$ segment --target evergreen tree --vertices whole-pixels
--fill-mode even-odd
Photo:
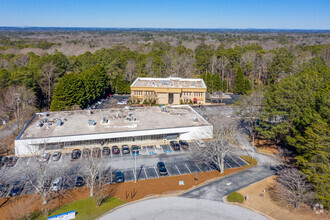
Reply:
[[[241,67],[238,67],[236,72],[234,88],[234,93],[239,94],[244,94],[245,92],[246,85],[245,84],[244,75],[242,70]]]

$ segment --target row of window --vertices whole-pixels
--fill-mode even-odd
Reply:
[[[203,93],[199,92],[193,92],[195,93],[191,92],[182,92],[180,95],[180,97],[185,96],[190,96],[194,95],[194,97],[203,97]]]
[[[109,145],[121,143],[134,142],[152,140],[162,140],[168,135],[160,134],[158,135],[151,135],[132,137],[113,138],[109,139],[98,139],[94,140],[76,141],[69,142],[53,143],[49,143],[41,144],[39,145],[40,149],[45,149],[43,148],[50,149],[57,149],[65,147],[85,146],[92,145],[101,145],[101,142],[106,145],[107,144]]]

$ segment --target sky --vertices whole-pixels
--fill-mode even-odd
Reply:
[[[330,29],[330,0],[198,0],[135,0],[45,0],[0,0],[0,26],[28,27],[93,27],[116,28],[223,28],[244,29],[248,28],[269,29]]]

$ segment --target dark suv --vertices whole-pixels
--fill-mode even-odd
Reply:
[[[157,165],[158,170],[160,175],[167,175],[168,173],[167,169],[166,168],[164,163],[162,162],[158,162]]]
[[[115,178],[114,181],[117,183],[121,183],[125,181],[124,174],[122,173],[124,172],[119,171],[115,172],[115,176],[114,174]]]
[[[180,140],[179,143],[182,149],[188,149],[189,147],[188,142],[184,140]]]
[[[85,185],[85,181],[83,177],[79,176],[77,176],[76,179],[75,183],[76,187],[81,187]]]
[[[81,151],[78,149],[74,149],[71,154],[71,158],[74,159],[78,159],[81,155]]]
[[[177,151],[175,150],[180,150],[180,146],[178,142],[174,141],[171,141],[170,144],[173,149],[173,150]]]

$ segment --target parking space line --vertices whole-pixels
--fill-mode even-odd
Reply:
[[[159,178],[158,172],[157,171],[155,167],[154,168],[155,172],[158,178]]]
[[[146,151],[147,151],[147,155],[149,155],[148,147],[146,146],[142,146],[145,147]]]
[[[31,158],[30,156],[27,162],[27,164],[28,166]]]
[[[247,165],[249,164],[245,161],[239,156],[237,157],[242,161],[244,161],[242,162]]]
[[[196,163],[195,162],[196,167],[201,171],[199,172],[203,172]]]
[[[149,179],[147,174],[145,170],[145,168],[143,168],[145,174],[147,179]]]
[[[190,173],[191,173],[191,171],[187,165],[186,163],[185,165]]]
[[[120,150],[121,158],[122,156],[122,150]]]
[[[206,163],[203,164],[207,164],[206,165],[210,170],[211,172],[212,170],[208,164]]]
[[[167,170],[167,171],[169,175],[170,177],[171,175],[168,169]]]
[[[237,165],[238,163],[238,167],[242,167],[241,166],[232,156],[228,155]]]
[[[178,171],[180,175],[182,175],[180,171],[176,165],[175,163],[175,166]]]
[[[110,149],[110,152],[112,158],[113,156],[112,149]]]
[[[135,170],[132,170],[134,175],[134,177],[133,181],[135,181],[135,178],[137,180],[136,174]]]
[[[231,169],[232,167],[229,163],[225,162]]]
[[[163,148],[161,147],[162,152],[165,153]]]

